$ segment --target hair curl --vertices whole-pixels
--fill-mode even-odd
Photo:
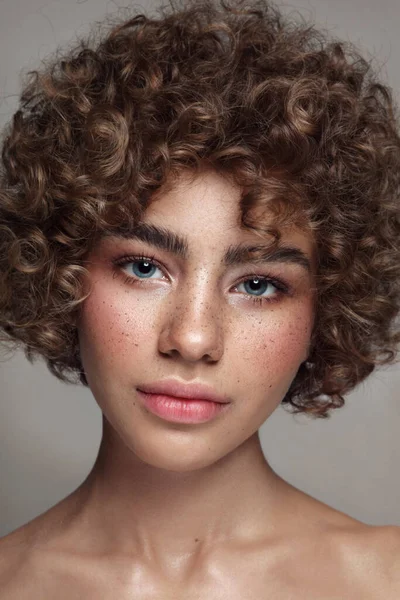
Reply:
[[[293,22],[268,1],[216,3],[195,1],[161,8],[157,18],[141,14],[113,23],[99,39],[91,34],[61,55],[51,56],[41,70],[29,71],[21,96],[19,109],[4,132],[0,189],[0,325],[3,343],[22,345],[29,361],[43,355],[52,374],[69,383],[68,373],[78,377],[72,382],[88,385],[80,360],[77,327],[80,305],[87,296],[82,285],[86,256],[98,239],[116,225],[138,223],[153,194],[184,169],[194,172],[204,164],[233,177],[242,188],[242,226],[279,241],[279,228],[271,227],[271,213],[276,225],[298,224],[311,230],[317,258],[315,316],[309,360],[302,364],[282,402],[292,411],[323,418],[344,403],[344,396],[379,365],[394,362],[400,337],[396,322],[400,307],[399,193],[400,141],[391,89],[378,81],[369,62],[349,43],[336,40],[304,21]],[[259,217],[268,208],[268,223]]]

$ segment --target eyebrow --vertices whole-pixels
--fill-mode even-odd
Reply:
[[[239,244],[235,245],[231,245],[227,250],[223,258],[223,264],[226,266],[234,266],[250,262],[258,264],[268,262],[292,263],[298,265],[305,269],[310,275],[312,271],[311,262],[305,253],[297,247],[285,245],[272,249],[266,245],[254,245]],[[156,247],[161,250],[169,252],[182,259],[187,260],[190,254],[188,241],[186,237],[175,233],[161,226],[157,226],[149,223],[141,222],[131,229],[124,227],[105,231],[102,237],[113,237],[131,240],[137,239]],[[257,252],[256,257],[250,254]]]

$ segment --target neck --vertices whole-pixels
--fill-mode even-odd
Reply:
[[[170,471],[153,466],[138,458],[121,440],[103,417],[103,434],[97,458],[92,470],[80,488],[77,526],[89,528],[87,539],[95,539],[97,550],[101,544],[108,554],[131,553],[157,563],[210,550],[227,541],[231,543],[257,543],[261,535],[265,537],[275,527],[282,509],[286,483],[271,468],[265,459],[257,432],[243,444],[219,460],[203,468],[186,472]]]

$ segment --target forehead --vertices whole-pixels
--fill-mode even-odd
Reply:
[[[293,198],[293,192],[289,183],[282,177],[263,177],[262,182],[263,188],[236,183],[234,172],[218,172],[211,167],[202,166],[199,171],[187,170],[169,176],[166,181],[149,199],[144,214],[145,220],[160,215],[171,220],[176,213],[180,218],[196,220],[199,227],[202,223],[201,218],[211,227],[236,227],[244,236],[248,233],[258,235],[257,231],[245,228],[242,219],[244,213],[262,227],[273,226],[288,235],[295,231],[309,238],[313,237],[300,202]],[[279,209],[285,207],[284,212]]]
[[[231,180],[211,171],[196,176],[190,175],[176,178],[155,194],[140,221],[130,226],[125,223],[108,233],[113,239],[138,240],[174,255],[183,260],[189,260],[200,253],[203,257],[221,255],[220,261],[226,266],[232,266],[248,262],[282,262],[297,264],[310,273],[314,271],[312,240],[309,233],[292,227],[280,228],[281,238],[277,245],[273,245],[274,239],[272,235],[260,235],[255,231],[244,228],[241,221],[241,199],[244,191]],[[265,215],[260,222],[264,225],[272,223],[272,218]]]
[[[215,224],[223,225],[219,220],[224,217],[224,226],[240,225],[238,218],[240,211],[240,202],[242,194],[241,188],[230,178],[222,175],[211,169],[203,169],[199,172],[182,172],[167,179],[166,183],[153,194],[145,211],[144,220],[161,215],[166,218],[173,219],[174,214],[179,215],[179,219],[196,220],[199,227],[203,220],[210,223],[216,216],[220,217]]]
[[[206,237],[209,242],[220,240],[227,243],[237,240],[250,243],[273,243],[273,237],[269,230],[274,229],[280,233],[283,239],[299,245],[313,256],[315,252],[313,235],[303,213],[298,210],[294,219],[290,217],[290,212],[284,211],[282,219],[278,204],[274,200],[274,190],[268,190],[268,181],[265,192],[251,193],[256,200],[253,205],[248,201],[249,190],[237,184],[230,174],[221,174],[211,169],[204,169],[197,174],[192,172],[182,173],[167,180],[165,187],[160,188],[153,196],[144,214],[144,222],[154,223],[161,226],[168,224],[186,233],[187,237],[194,240],[198,237],[201,241]],[[244,227],[243,216],[246,212],[246,223],[251,223],[252,227]],[[282,204],[282,197],[278,198]]]

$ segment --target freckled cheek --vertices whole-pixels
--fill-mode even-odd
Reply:
[[[286,373],[291,374],[297,372],[300,363],[306,358],[310,333],[310,325],[305,314],[304,318],[283,318],[266,324],[261,321],[248,330],[245,337],[242,341],[243,355],[250,359],[253,364],[269,377],[282,375]]]
[[[144,298],[139,296],[135,299],[133,295],[120,290],[116,292],[115,283],[111,290],[104,284],[94,289],[84,304],[81,315],[80,330],[81,347],[85,349],[103,365],[108,364],[122,364],[126,358],[131,362],[135,355],[142,356],[152,338],[151,334],[154,330],[157,314],[157,302],[147,303]]]

